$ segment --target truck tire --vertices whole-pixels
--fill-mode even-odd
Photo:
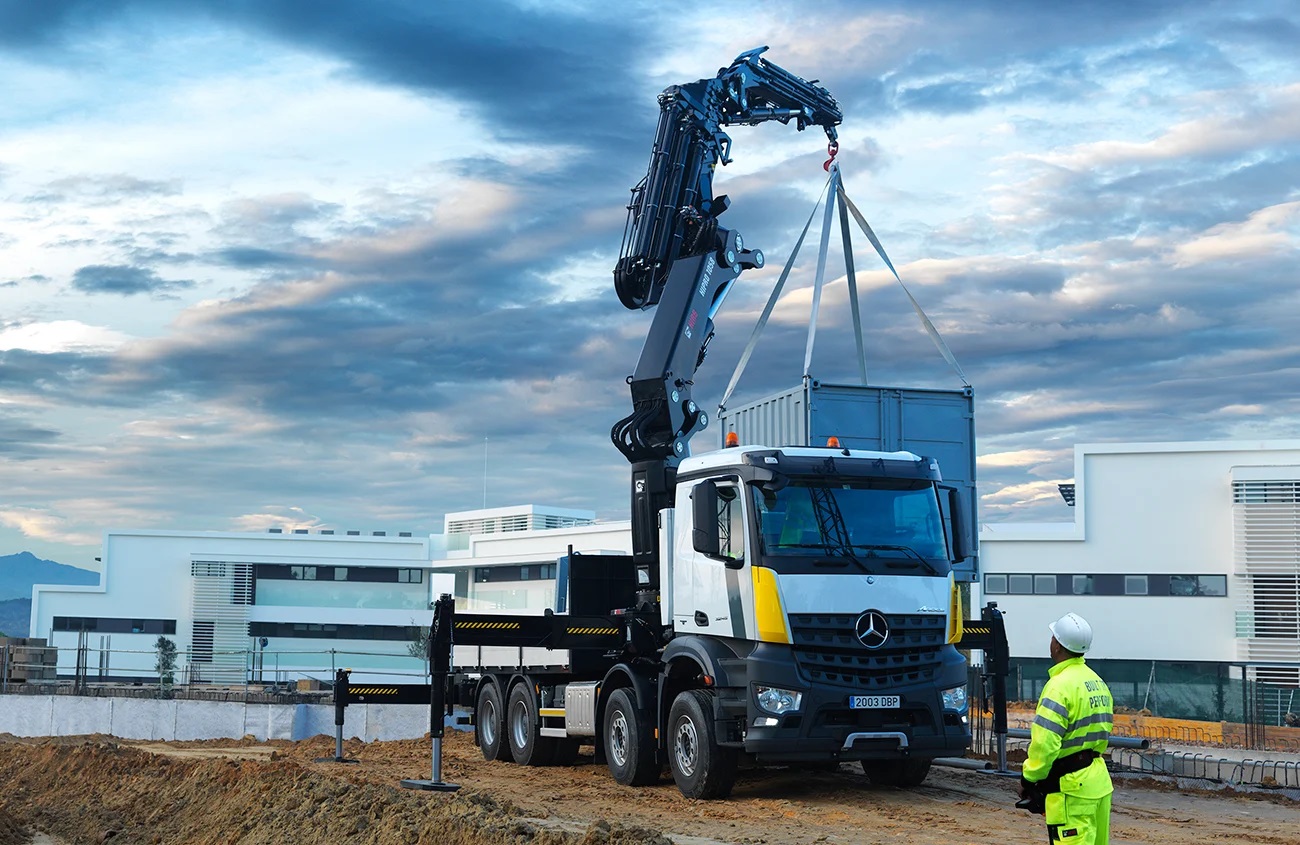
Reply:
[[[506,736],[511,754],[516,763],[526,766],[539,766],[551,764],[555,756],[556,737],[542,737],[539,732],[540,724],[530,687],[520,682],[512,688],[506,713]]]
[[[862,765],[864,772],[873,784],[881,786],[893,786],[907,788],[919,786],[926,778],[931,767],[931,760],[889,760],[885,761],[863,761]]]
[[[504,761],[510,759],[510,749],[505,741],[504,724],[504,712],[499,689],[495,683],[485,683],[479,693],[475,711],[475,726],[476,740],[485,759],[489,761]]]
[[[654,734],[636,704],[635,695],[630,688],[619,688],[610,695],[605,711],[603,726],[604,749],[609,770],[618,783],[631,786],[651,785],[657,782],[659,775]]]
[[[723,799],[731,793],[736,778],[738,759],[737,750],[720,746],[718,742],[712,694],[704,690],[694,689],[681,692],[673,702],[668,719],[667,750],[669,766],[679,790],[688,798],[701,799]]]

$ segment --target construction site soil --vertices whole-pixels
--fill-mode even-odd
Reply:
[[[454,733],[444,741],[443,779],[463,785],[452,794],[402,790],[399,780],[430,776],[430,741],[345,742],[344,752],[356,765],[312,762],[335,754],[334,739],[322,736],[300,742],[212,741],[176,743],[126,742],[103,736],[33,739],[0,736],[0,844],[165,843],[340,843],[482,845],[668,845],[862,843],[1039,845],[1045,837],[1041,819],[1014,809],[1016,780],[985,773],[936,767],[924,785],[911,791],[872,785],[855,764],[844,764],[837,773],[784,769],[743,772],[730,800],[702,802],[683,798],[669,777],[649,788],[622,787],[587,756],[573,767],[529,768],[483,760],[470,735]],[[1120,780],[1113,800],[1112,843],[1149,843],[1179,841],[1300,845],[1300,803],[1278,796],[1211,791],[1183,791],[1162,782]]]

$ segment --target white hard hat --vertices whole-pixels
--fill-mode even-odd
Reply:
[[[1092,629],[1088,622],[1072,611],[1049,625],[1050,631],[1060,645],[1069,651],[1079,654],[1084,654],[1090,648],[1093,637]]]

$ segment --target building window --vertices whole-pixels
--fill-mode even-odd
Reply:
[[[1034,575],[1034,593],[1042,595],[1053,595],[1057,593],[1057,575]]]
[[[290,566],[290,572],[292,580],[300,580],[313,581],[317,580],[317,567],[313,566]]]
[[[1007,577],[1005,574],[989,574],[985,576],[985,593],[995,595],[1006,594],[1008,590]]]
[[[423,570],[415,569],[398,569],[398,583],[422,583]]]
[[[1094,595],[1094,589],[1093,576],[1089,575],[1072,575],[1072,594],[1077,595]]]
[[[1008,581],[1009,593],[1015,595],[1028,595],[1033,594],[1033,576],[1029,574],[1013,574],[1008,576]]]
[[[1125,575],[1125,595],[1148,595],[1148,580],[1146,575]]]
[[[168,634],[176,635],[176,620],[80,617],[54,616],[51,624],[55,631],[96,631],[102,633]]]
[[[420,635],[419,627],[401,626],[335,624],[256,622],[250,622],[249,627],[249,637],[296,639],[362,640],[412,642]]]
[[[1205,596],[1222,597],[1227,595],[1226,576],[1222,575],[1171,575],[1170,580],[1170,596]]]

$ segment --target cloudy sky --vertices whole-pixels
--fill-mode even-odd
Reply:
[[[626,389],[650,315],[621,308],[611,286],[629,188],[644,174],[662,88],[711,75],[746,48],[768,44],[772,61],[830,88],[845,110],[841,159],[847,187],[967,372],[976,392],[983,519],[1070,519],[1054,485],[1072,477],[1076,442],[1294,437],[1300,412],[1300,16],[1292,2],[840,2],[727,5],[479,0],[475,3],[146,0],[0,0],[0,554],[26,549],[66,563],[91,566],[106,528],[265,530],[272,526],[438,531],[445,511],[536,501],[626,517],[627,464],[608,441],[608,427],[630,409]],[[824,136],[775,125],[733,130],[735,163],[720,171],[717,188],[734,199],[726,221],[770,257],[729,300],[695,396],[715,403],[823,182]],[[959,387],[892,281],[861,247],[870,379],[878,384]],[[807,250],[734,401],[795,385],[800,378],[815,254]],[[829,382],[856,376],[843,271],[828,283],[812,374]]]

